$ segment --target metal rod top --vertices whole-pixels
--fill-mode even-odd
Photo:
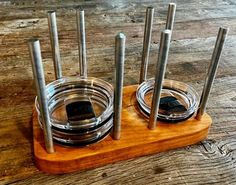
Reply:
[[[40,44],[40,43],[38,39],[32,38],[34,39],[30,39],[28,43],[31,59],[32,68],[36,87],[38,100],[40,109],[40,113],[42,116],[42,122],[43,128],[44,138],[46,149],[48,153],[52,153],[54,152],[52,134],[50,119],[49,113],[48,106],[47,98],[45,90],[45,81],[43,68],[41,55]]]
[[[139,82],[140,84],[144,81],[146,80],[148,65],[149,56],[150,46],[151,40],[152,28],[154,13],[154,8],[152,7],[147,7],[146,12],[145,27],[143,43],[142,59],[141,66],[140,77]]]
[[[167,20],[166,25],[166,29],[173,30],[174,20],[175,19],[176,5],[175,3],[169,3],[168,10]]]
[[[155,129],[156,127],[156,121],[157,119],[159,106],[161,93],[162,86],[162,82],[164,78],[166,67],[168,57],[170,42],[171,35],[171,31],[169,30],[163,30],[161,34],[160,44],[159,51],[158,59],[156,67],[155,81],[153,95],[151,107],[149,122],[148,127],[150,129]]]
[[[57,79],[63,78],[62,77],[61,61],[59,47],[58,35],[56,19],[56,11],[48,11],[48,23],[50,35],[50,38],[52,53],[54,65],[55,77]]]
[[[78,6],[77,5],[75,9],[79,11],[84,11],[84,10],[83,6],[79,5]]]
[[[214,50],[212,56],[208,71],[208,73],[206,77],[205,82],[198,109],[196,117],[200,121],[202,117],[205,112],[207,103],[211,89],[216,73],[221,55],[226,38],[228,31],[228,30],[229,29],[220,27],[218,33],[216,41]]]
[[[118,33],[115,39],[115,61],[116,71],[115,80],[114,99],[114,123],[113,127],[112,134],[113,139],[117,140],[120,139],[121,122],[122,102],[122,98],[124,71],[125,50],[125,44],[126,36],[122,33]]]
[[[50,10],[46,12],[49,14],[57,13],[56,12],[56,10]]]
[[[126,39],[126,38],[125,34],[120,32],[120,34],[119,32],[116,36],[116,39]],[[124,41],[126,40],[122,40],[122,42]]]
[[[80,7],[77,7],[76,11],[77,29],[77,36],[78,42],[79,54],[80,72],[80,76],[87,78],[87,67],[86,50],[86,41],[85,24],[84,11],[82,7],[78,6]]]

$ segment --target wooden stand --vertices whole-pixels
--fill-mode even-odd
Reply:
[[[156,153],[168,150],[193,144],[203,140],[207,135],[212,121],[210,116],[206,114],[203,116],[201,121],[194,119],[190,119],[186,121],[175,124],[159,123],[155,130],[149,130],[147,127],[147,120],[139,113],[135,96],[137,85],[124,87],[123,98],[122,122],[121,139],[119,140],[113,140],[110,135],[107,138],[100,142],[90,146],[78,148],[70,147],[64,147],[56,144],[54,145],[56,153],[48,154],[45,149],[43,134],[37,122],[37,114],[35,110],[33,113],[33,133],[34,155],[36,166],[42,171],[54,174],[59,174],[97,167],[123,160]]]

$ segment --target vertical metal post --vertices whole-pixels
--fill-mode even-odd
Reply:
[[[56,12],[54,11],[48,11],[48,23],[50,35],[51,46],[53,59],[54,65],[55,77],[56,79],[60,79],[62,77],[61,62],[59,47],[58,34],[57,30],[56,17]]]
[[[218,34],[211,60],[211,62],[209,68],[208,73],[206,77],[204,86],[200,101],[196,117],[200,121],[202,117],[205,112],[206,107],[208,99],[211,89],[215,77],[219,62],[222,51],[227,34],[228,30],[229,29],[224,28],[220,28]]]
[[[173,30],[174,20],[175,19],[176,5],[175,3],[170,3],[168,7],[168,12],[166,25],[166,29]]]
[[[87,78],[87,68],[86,51],[86,44],[85,27],[84,10],[80,7],[78,7],[78,9],[76,11],[77,30],[77,36],[78,42],[79,54],[80,72],[80,76]]]
[[[146,80],[148,65],[149,55],[151,39],[152,32],[152,28],[154,13],[154,8],[152,7],[147,7],[146,12],[145,26],[144,37],[143,44],[142,59],[140,75],[139,83],[141,84],[142,82]]]
[[[116,36],[115,41],[115,62],[116,70],[115,81],[114,100],[114,123],[112,137],[116,140],[120,139],[121,121],[122,101],[122,97],[123,89],[122,91],[123,85],[124,70],[125,50],[125,44],[126,36],[122,33],[120,33]]]
[[[170,30],[164,30],[163,32],[162,30],[161,37],[159,51],[158,59],[156,68],[155,81],[153,95],[151,108],[149,122],[148,128],[151,129],[155,129],[156,127],[156,121],[158,113],[159,106],[161,93],[162,86],[162,82],[164,78],[165,72],[168,56],[170,42],[171,32]]]
[[[49,114],[48,105],[45,89],[45,81],[41,55],[40,44],[38,39],[32,39],[28,42],[31,59],[31,61],[34,78],[37,92],[38,99],[40,110],[42,117],[43,130],[45,143],[46,149],[48,153],[53,153],[54,151],[52,133]]]

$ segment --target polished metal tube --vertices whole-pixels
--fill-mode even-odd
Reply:
[[[62,76],[61,61],[59,47],[58,34],[57,29],[56,16],[56,12],[54,11],[48,11],[48,23],[50,35],[51,46],[53,59],[54,65],[55,77],[56,79],[60,79]]]
[[[202,117],[205,112],[206,107],[209,96],[213,82],[215,77],[219,62],[222,51],[227,34],[228,30],[229,29],[224,28],[220,28],[218,34],[211,60],[210,65],[208,71],[208,73],[206,77],[204,86],[200,101],[196,117],[200,121]]]
[[[140,74],[140,78],[139,82],[140,84],[144,81],[146,80],[148,65],[149,55],[151,39],[152,32],[152,28],[154,13],[154,8],[152,7],[147,7],[146,12],[145,28],[144,35],[143,45],[142,58],[141,69]]]
[[[84,11],[80,6],[76,11],[77,30],[77,36],[78,42],[79,54],[80,72],[80,76],[87,77],[87,67],[86,50],[86,41],[85,26]]]
[[[165,29],[168,29],[172,31],[173,29],[174,22],[176,9],[176,4],[174,3],[170,3],[168,7],[168,12],[166,25]]]
[[[170,44],[171,30],[164,30],[163,32],[162,30],[161,37],[159,51],[158,59],[156,68],[155,81],[153,95],[150,115],[148,128],[151,129],[155,129],[156,127],[156,121],[158,113],[159,106],[161,93],[162,87],[162,82],[164,78],[166,67],[168,56],[169,48]]]
[[[31,61],[34,78],[37,92],[38,99],[40,110],[41,115],[42,113],[42,121],[44,137],[46,149],[48,153],[53,153],[54,151],[52,133],[50,119],[47,98],[45,90],[45,81],[41,55],[40,44],[38,39],[32,39],[28,42],[31,59]]]
[[[116,140],[120,139],[121,122],[122,102],[122,94],[124,71],[125,50],[125,44],[126,36],[122,33],[120,33],[116,36],[115,41],[115,63],[116,71],[115,80],[114,99],[114,123],[112,137]]]

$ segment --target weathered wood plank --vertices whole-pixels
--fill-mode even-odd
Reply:
[[[166,77],[186,82],[195,86],[200,93],[210,59],[219,25],[230,27],[229,34],[212,92],[210,98],[207,111],[213,118],[213,123],[207,140],[197,145],[159,154],[119,163],[87,171],[59,176],[51,176],[41,173],[34,167],[31,152],[32,137],[30,123],[33,103],[35,94],[26,40],[33,36],[37,36],[41,39],[46,78],[48,83],[54,79],[47,26],[46,11],[50,9],[57,9],[59,37],[63,62],[63,71],[65,75],[74,75],[78,73],[78,63],[75,17],[75,7],[82,3],[86,10],[86,23],[89,69],[89,74],[113,82],[114,58],[114,35],[121,30],[127,34],[127,41],[125,75],[125,84],[134,84],[138,81],[142,47],[145,7],[152,5],[156,8],[149,72],[150,77],[154,75],[154,68],[156,61],[160,30],[164,28],[168,1],[156,0],[141,1],[137,0],[119,1],[111,1],[103,0],[98,2],[94,1],[54,1],[6,0],[0,2],[0,121],[0,184],[71,184],[165,184],[236,184],[236,170],[235,166],[236,152],[235,136],[236,132],[236,67],[235,63],[236,39],[236,2],[232,0],[208,0],[199,2],[198,0],[176,0],[177,4],[176,20]]]

